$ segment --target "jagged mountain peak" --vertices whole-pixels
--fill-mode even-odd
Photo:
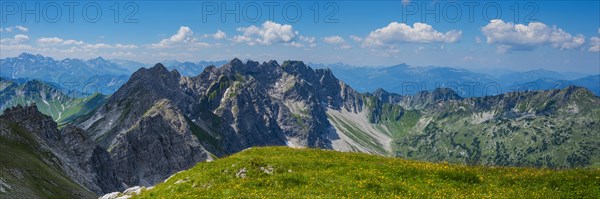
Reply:
[[[265,64],[272,65],[279,66],[279,63],[275,60],[271,60],[269,61]]]
[[[388,92],[382,88],[379,88],[377,89],[373,92],[373,95],[377,96],[382,95],[386,95],[390,93]]]
[[[39,54],[35,54],[35,55],[30,53],[24,52],[22,53],[17,57],[22,58],[32,58],[39,57],[43,57],[43,56]]]
[[[290,72],[294,71],[299,72],[305,71],[309,69],[312,70],[311,68],[304,64],[304,62],[302,61],[287,60],[286,62],[285,60],[281,66],[287,73],[288,71]]]
[[[33,118],[41,118],[48,117],[37,110],[35,102],[31,104],[23,106],[21,105],[20,104],[14,107],[6,109],[3,113],[3,117],[8,118],[12,121],[15,122],[21,122],[21,121]]]
[[[169,73],[169,71],[162,63],[158,63],[154,66],[148,69],[150,70],[148,71],[160,74],[165,74]]]
[[[460,99],[462,98],[452,89],[450,88],[445,88],[439,87],[441,88],[437,88],[430,93],[433,94],[435,99],[451,100],[455,100]]]
[[[23,170],[25,178],[18,176],[18,181],[30,182],[32,180],[41,180],[53,185],[47,187],[65,185],[73,187],[60,187],[66,190],[78,192],[76,189],[86,188],[85,192],[104,193],[123,189],[122,184],[113,173],[111,160],[106,151],[98,146],[84,134],[83,130],[67,124],[63,129],[57,129],[57,124],[49,116],[42,114],[36,107],[36,103],[25,106],[18,105],[13,108],[5,110],[4,115],[0,116],[0,126],[4,126],[6,121],[10,127],[1,131],[9,132],[9,139],[2,139],[2,145],[6,146],[5,142],[8,141],[13,146],[19,146],[17,150],[8,152],[13,152],[24,149],[30,153],[22,153],[10,154],[0,157],[2,164],[0,169],[11,168],[3,163],[27,164],[33,168]],[[57,192],[55,188],[45,191],[43,197],[52,197]],[[79,194],[70,196],[88,198],[89,197]],[[64,176],[75,182],[69,181],[65,184]],[[7,134],[0,133],[0,138],[6,138]],[[13,186],[18,187],[23,185],[14,182]],[[36,176],[44,176],[44,180]],[[13,155],[18,158],[9,158]],[[25,185],[24,190],[29,190]],[[57,178],[56,173],[61,176]]]
[[[600,98],[600,97],[594,95],[593,92],[586,88],[578,86],[571,85],[567,87],[562,89],[558,89],[554,90],[560,95],[557,97],[564,99],[564,100],[568,100],[575,96],[578,97],[584,96],[589,97],[596,98]]]
[[[57,128],[57,124],[53,120],[52,118],[48,116],[41,113],[37,108],[36,104],[34,103],[24,106],[18,105],[12,108],[6,109],[1,117],[9,121],[21,124],[26,124],[24,127],[28,130],[38,133],[42,138],[59,139],[59,132],[52,130]]]
[[[29,53],[23,52],[17,57],[15,58],[25,60],[30,60],[34,62],[49,61],[54,61],[54,59],[50,57],[46,57],[40,54],[34,54],[36,55]]]
[[[135,79],[141,78],[145,76],[162,76],[163,78],[172,74],[174,77],[178,77],[179,72],[177,72],[171,73],[162,63],[158,63],[153,66],[154,67],[148,68],[141,68],[132,74],[130,80]]]
[[[232,59],[228,64],[233,65],[241,65],[244,63],[238,58],[236,57]]]

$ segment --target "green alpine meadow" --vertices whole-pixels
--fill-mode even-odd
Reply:
[[[469,166],[445,163],[433,163],[355,153],[316,149],[296,149],[284,147],[260,147],[246,150],[212,162],[200,163],[188,170],[176,174],[151,189],[146,189],[132,198],[597,198],[600,194],[600,169],[575,169],[559,170],[516,167],[499,167]]]

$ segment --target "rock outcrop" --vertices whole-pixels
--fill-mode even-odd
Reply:
[[[96,194],[100,194],[123,189],[119,179],[114,173],[111,159],[107,151],[97,145],[92,140],[88,139],[86,134],[81,129],[68,125],[59,130],[56,123],[48,116],[44,115],[37,110],[35,104],[25,107],[18,105],[14,108],[6,109],[0,118],[0,122],[6,127],[5,132],[0,135],[9,147],[10,146],[25,144],[28,149],[23,158],[29,158],[40,159],[46,167],[57,169],[59,175],[64,175],[77,184]],[[25,176],[31,176],[36,174],[29,173]],[[82,196],[87,195],[85,193],[77,193]],[[2,160],[10,162],[14,160]]]

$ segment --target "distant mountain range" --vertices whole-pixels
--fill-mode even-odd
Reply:
[[[22,53],[20,56],[0,59],[0,77],[11,79],[24,79],[25,81],[35,79],[47,82],[56,85],[63,90],[68,91],[77,91],[76,93],[87,95],[95,93],[110,94],[114,93],[120,86],[124,84],[132,73],[142,67],[147,67],[152,65],[129,60],[118,60],[120,59],[108,60],[101,57],[87,60],[69,58],[61,60],[57,60],[37,54]],[[206,66],[213,65],[223,65],[226,61],[208,62],[210,61],[190,62],[186,62],[168,61],[167,67],[170,69],[177,69],[185,76],[194,76],[200,74]]]
[[[450,88],[454,90],[462,97],[472,97],[493,95],[515,91],[561,89],[571,85],[581,86],[590,89],[595,95],[600,95],[600,74],[584,74],[572,72],[559,73],[559,72],[542,69],[520,72],[505,70],[501,72],[480,73],[464,69],[445,67],[416,67],[403,64],[392,66],[364,67],[355,66],[342,63],[326,64],[311,63],[310,66],[314,68],[330,68],[336,77],[350,85],[360,92],[372,92],[379,88],[396,93],[409,95],[424,91],[431,91],[437,88]],[[107,95],[113,93],[126,82],[130,75],[139,68],[152,66],[153,64],[142,63],[130,60],[114,59],[108,60],[101,57],[89,60],[73,59],[58,60],[40,55],[23,53],[17,57],[0,59],[0,77],[25,80],[38,79],[55,85],[64,90],[74,90],[82,94],[87,95],[97,92]],[[189,77],[199,75],[208,66],[213,65],[219,67],[228,61],[214,61],[182,62],[175,60],[166,60],[161,63],[169,70],[177,69],[181,75]]]
[[[469,70],[446,67],[415,67],[404,64],[386,67],[364,67],[353,66],[341,63],[334,64],[310,64],[316,68],[330,68],[338,78],[352,86],[360,92],[371,92],[379,88],[399,94],[410,95],[423,91],[431,91],[437,88],[450,88],[454,90],[462,97],[473,97],[495,95],[509,92],[529,90],[541,90],[560,89],[565,88],[570,85],[574,85],[587,88],[597,95],[600,95],[600,74],[596,74],[586,75],[572,72],[564,73],[542,69],[538,69],[524,72],[504,71],[504,75],[496,75],[474,72]]]

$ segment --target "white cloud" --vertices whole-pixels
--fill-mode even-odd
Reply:
[[[60,38],[56,37],[42,37],[44,38],[39,38],[37,41],[38,43],[43,44],[55,44],[62,43],[64,40]]]
[[[24,33],[28,31],[28,28],[27,27],[16,25],[18,26],[14,26],[5,28],[0,28],[0,32],[13,32],[15,29],[19,31]]]
[[[498,52],[506,52],[512,50],[531,50],[544,45],[548,45],[562,50],[567,49],[573,49],[582,46],[585,41],[585,37],[581,34],[574,36],[555,26],[550,27],[543,23],[539,22],[532,22],[527,25],[519,24],[507,23],[499,19],[490,20],[490,23],[481,28],[482,33],[486,36],[488,44],[497,44]]]
[[[215,39],[222,39],[226,38],[226,33],[220,30],[216,30],[218,31],[211,36]]]
[[[16,34],[18,35],[14,35],[13,38],[8,38],[0,39],[0,43],[3,44],[7,45],[20,44],[29,40],[29,37],[26,35],[20,34]]]
[[[29,29],[23,26],[15,26],[16,29],[22,32],[27,32],[28,30]]]
[[[458,41],[463,31],[451,30],[445,33],[439,32],[430,25],[418,22],[411,26],[403,23],[393,22],[387,26],[371,32],[364,40],[363,44],[366,46],[388,46],[401,43],[453,43]]]
[[[287,24],[280,24],[270,21],[265,21],[260,28],[254,25],[247,27],[241,27],[236,29],[244,34],[238,35],[233,37],[233,41],[239,43],[243,42],[249,45],[254,45],[258,44],[263,45],[269,45],[281,43],[299,47],[303,46],[298,43],[297,39],[299,34],[295,31],[291,25]]]
[[[45,46],[50,45],[83,45],[86,43],[82,41],[70,40],[65,40],[61,38],[55,37],[43,37],[38,39],[37,40],[38,44]]]
[[[591,46],[588,50],[588,51],[593,52],[600,52],[600,38],[598,37],[593,37],[591,38],[590,39]]]
[[[322,38],[323,41],[329,44],[341,44],[345,43],[345,41],[342,37],[335,35],[337,36],[331,36]]]
[[[29,36],[22,34],[17,34],[10,38],[0,38],[0,51],[4,53],[8,53],[11,51],[21,51],[19,52],[26,51],[31,51],[35,49],[30,45],[25,43],[30,40]]]
[[[322,38],[322,39],[324,42],[329,44],[338,46],[338,48],[343,49],[347,49],[351,48],[351,46],[347,44],[345,40],[341,37],[336,35],[337,36],[331,36]]]
[[[115,48],[122,49],[136,49],[137,47],[136,45],[128,44],[120,44],[118,43],[114,45]]]
[[[312,47],[316,47],[317,46],[316,42],[316,38],[314,37],[299,36],[300,40],[308,44],[308,46],[312,48]]]
[[[108,48],[112,48],[112,46],[107,44],[101,43],[97,43],[99,44],[87,44],[82,47],[85,49],[99,49]]]
[[[350,38],[356,42],[361,42],[363,39],[362,38],[355,35],[350,35]]]
[[[203,43],[197,42],[197,39],[193,37],[193,32],[190,28],[185,26],[182,26],[178,29],[177,33],[168,38],[164,39],[162,39],[159,43],[151,44],[150,46],[154,48],[170,48],[174,47],[178,45],[186,44],[192,46],[197,46],[205,44],[206,43]]]

